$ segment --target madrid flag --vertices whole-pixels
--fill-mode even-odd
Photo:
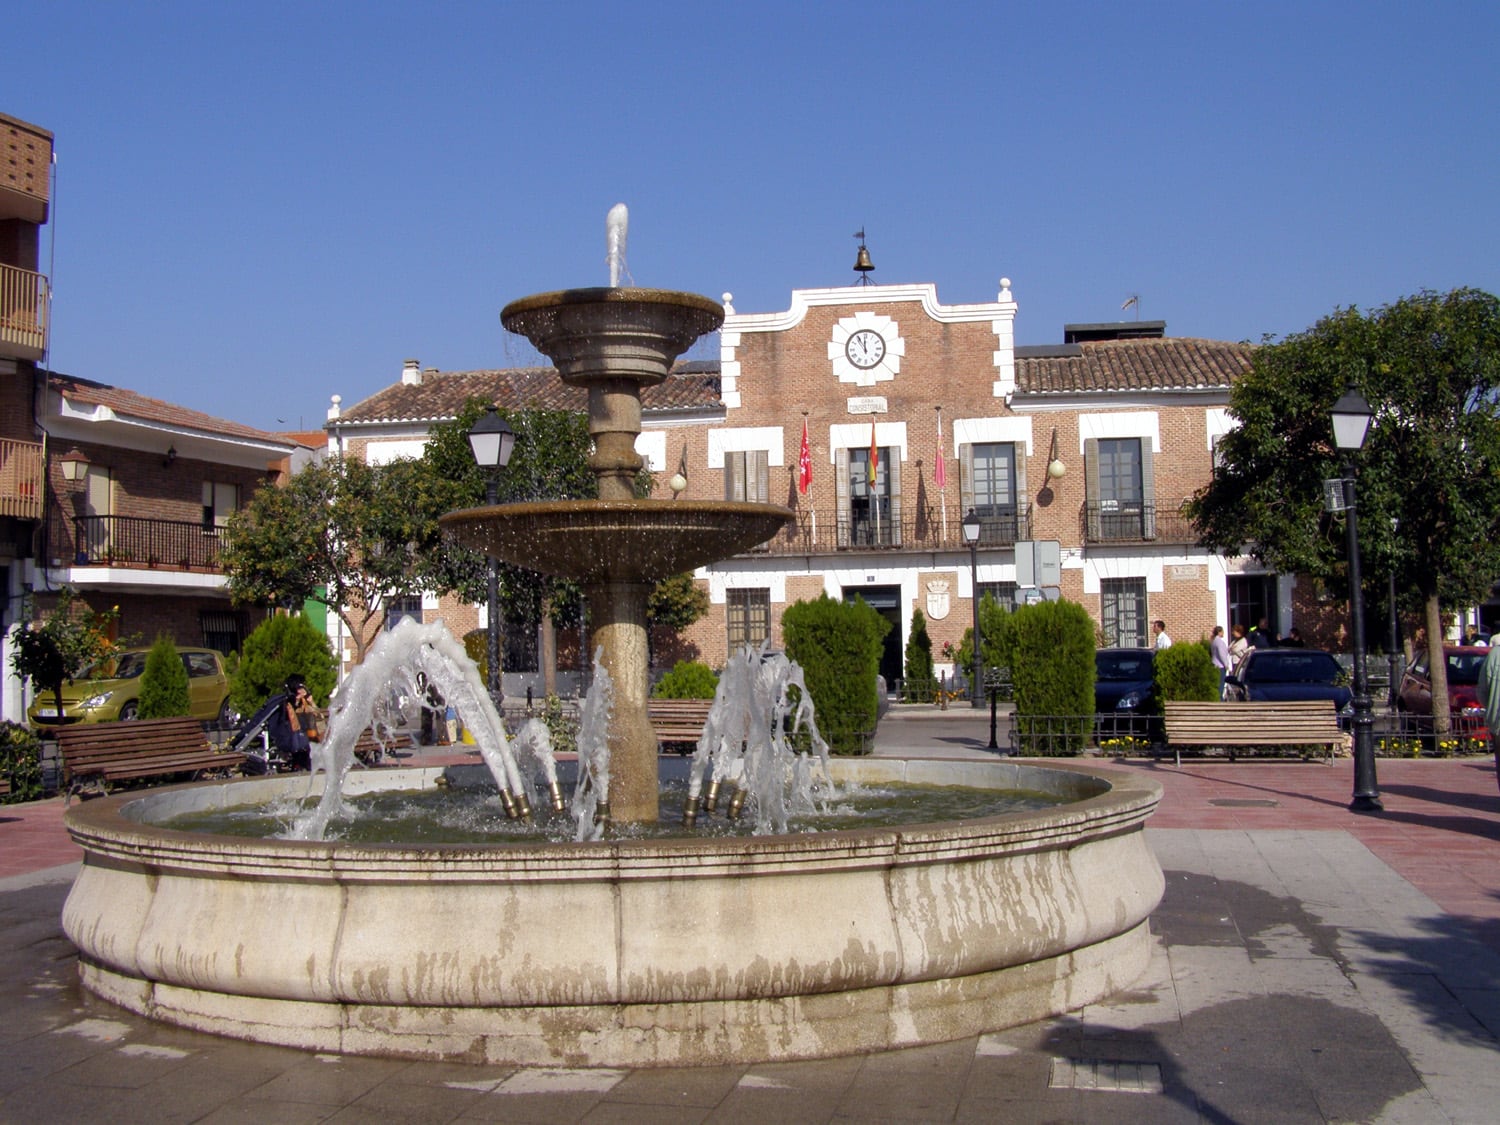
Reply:
[[[804,416],[804,423],[798,461],[798,487],[801,494],[806,494],[812,481],[812,464],[806,419]]]

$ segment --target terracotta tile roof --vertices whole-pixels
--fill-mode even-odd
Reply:
[[[1017,348],[1016,365],[1017,393],[1039,395],[1106,391],[1227,389],[1232,381],[1249,368],[1256,345],[1189,338],[1162,338],[1087,342],[1077,345],[1042,348]]]
[[[580,411],[587,409],[587,391],[561,383],[552,367],[425,373],[421,384],[396,383],[342,411],[339,425],[415,422],[433,423],[453,418],[470,398],[479,398],[512,408],[526,407]],[[663,384],[643,389],[642,404],[645,413],[720,408],[720,382],[717,362],[698,361],[680,364]]]
[[[49,387],[71,403],[89,406],[104,406],[123,417],[201,431],[214,436],[224,436],[288,446],[293,443],[288,437],[213,416],[126,389],[53,372],[48,377]]]

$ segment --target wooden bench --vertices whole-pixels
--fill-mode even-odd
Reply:
[[[209,742],[202,724],[196,719],[185,717],[79,724],[58,728],[57,735],[65,802],[87,790],[106,793],[113,782],[144,780],[187,774],[195,778],[208,773],[225,773],[237,769],[246,758],[243,754],[215,749]]]
[[[1164,703],[1164,726],[1167,745],[1172,748],[1179,768],[1182,746],[1214,746],[1228,749],[1231,762],[1235,759],[1235,749],[1271,746],[1326,746],[1331,765],[1335,746],[1343,745],[1347,737],[1339,727],[1336,710],[1331,700],[1290,702],[1202,702],[1168,701]]]
[[[648,714],[661,746],[675,745],[681,753],[691,753],[701,736],[713,701],[701,699],[675,699],[653,698],[648,700]]]
[[[354,747],[355,759],[364,765],[380,765],[387,755],[393,755],[398,751],[410,750],[413,745],[413,739],[409,734],[399,733],[387,733],[383,739],[377,737],[375,731],[367,726],[361,733]]]

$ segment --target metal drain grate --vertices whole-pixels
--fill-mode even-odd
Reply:
[[[1053,1058],[1049,1080],[1049,1088],[1126,1092],[1149,1094],[1160,1094],[1164,1090],[1159,1064],[1089,1059]]]
[[[1208,804],[1218,807],[1241,808],[1272,808],[1279,807],[1279,802],[1272,799],[1234,798],[1209,799]]]

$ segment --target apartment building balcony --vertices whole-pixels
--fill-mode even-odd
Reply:
[[[1183,510],[1188,500],[1172,502],[1092,501],[1085,503],[1081,511],[1081,528],[1085,545],[1121,544],[1156,544],[1187,545],[1196,544],[1198,537],[1196,529]]]
[[[41,360],[47,349],[47,325],[49,301],[48,278],[42,274],[0,263],[0,356],[31,361]]]
[[[87,516],[54,523],[48,555],[62,566],[221,574],[220,536],[200,523],[124,516]]]
[[[822,510],[806,509],[797,511],[795,521],[788,524],[772,539],[745,554],[806,555],[864,552],[968,550],[960,525],[963,514],[955,508],[944,515],[929,508],[892,517],[855,508]],[[1023,503],[981,518],[980,547],[1009,547],[1031,536],[1030,512]]]
[[[41,444],[0,438],[0,517],[34,520],[41,519],[43,507],[43,448]]]

